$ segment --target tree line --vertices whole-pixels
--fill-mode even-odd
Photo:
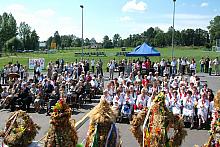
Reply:
[[[168,28],[168,31],[166,32],[157,27],[153,28],[153,27],[148,28],[147,30],[142,33],[138,34],[132,34],[127,37],[128,38],[122,39],[123,38],[119,34],[115,34],[112,39],[107,35],[104,36],[102,41],[101,44],[103,48],[124,47],[135,47],[143,43],[143,42],[147,42],[150,45],[156,47],[160,47],[171,46],[172,44],[172,35],[173,31],[174,31],[174,45],[179,46],[204,46],[207,48],[211,48],[214,44],[215,46],[215,41],[216,39],[220,39],[220,16],[216,16],[213,20],[210,21],[210,25],[207,27],[208,31],[204,30],[200,28],[196,29],[184,29],[180,31],[178,30],[172,30],[174,29],[172,27]],[[51,42],[56,43],[58,48],[59,47],[81,47],[82,43],[82,42],[81,38],[77,37],[74,35],[66,35],[60,36],[57,30],[52,38],[52,35],[47,41],[48,48],[50,46]],[[90,41],[87,37],[84,40],[84,46],[90,46],[97,43],[94,37]]]
[[[39,36],[38,36],[36,31],[31,29],[31,28],[27,23],[23,22],[20,23],[18,27],[15,19],[11,13],[7,14],[9,13],[4,12],[1,16],[0,14],[0,53],[5,52],[14,52],[17,50],[37,50],[39,46]]]

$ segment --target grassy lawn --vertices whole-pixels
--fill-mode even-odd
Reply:
[[[81,52],[81,49],[77,48],[78,49],[62,50],[58,51],[54,53],[49,54],[41,53],[17,53],[14,55],[7,56],[3,57],[0,58],[0,68],[1,68],[6,64],[9,62],[15,63],[17,61],[24,65],[28,65],[28,59],[31,58],[45,58],[46,64],[47,66],[48,62],[63,58],[66,62],[72,62],[76,61],[77,58],[78,62],[82,57],[81,55],[75,56],[75,52]],[[201,57],[205,57],[209,56],[211,58],[215,58],[216,56],[220,56],[220,53],[214,52],[203,51],[203,50],[198,48],[180,47],[175,47],[174,52],[174,56],[177,57],[182,57],[195,58],[197,63],[198,65],[198,63],[201,58]],[[126,58],[125,56],[116,56],[116,52],[120,52],[122,50],[119,48],[114,48],[110,49],[98,49],[98,52],[105,52],[106,56],[102,56],[96,57],[98,56],[94,56],[88,57],[90,56],[85,56],[82,58],[86,59],[90,59],[89,60],[93,58],[97,61],[97,60],[102,59],[104,62],[104,67],[107,65],[108,61],[115,58],[116,60],[120,60]],[[171,59],[172,51],[171,47],[166,47],[164,48],[157,48],[157,50],[161,53],[161,57],[151,57],[150,59],[153,61],[158,61],[162,59],[160,58]],[[84,49],[84,52],[96,52],[95,48],[91,50],[88,49]],[[137,57],[129,57],[130,60],[137,59]],[[127,48],[126,51],[132,51],[132,48]],[[141,58],[143,57],[138,57]]]

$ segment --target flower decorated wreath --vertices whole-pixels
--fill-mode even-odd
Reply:
[[[185,130],[184,131],[184,126],[182,118],[177,115],[173,115],[173,113],[168,110],[165,105],[165,97],[163,93],[161,91],[155,98],[151,107],[147,110],[141,112],[135,116],[134,117],[132,123],[131,121],[132,128],[131,126],[131,131],[137,140],[140,146],[145,147],[160,147],[164,146],[168,147],[175,146],[173,147],[181,146],[183,140],[187,134]]]
[[[46,136],[45,143],[44,147],[76,147],[78,139],[77,133],[75,129],[75,123],[71,123],[70,121],[71,113],[71,108],[62,100],[64,99],[60,99],[55,105],[53,108],[53,112],[51,115],[51,119],[50,123],[51,125],[48,132]]]

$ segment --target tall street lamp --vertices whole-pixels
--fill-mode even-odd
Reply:
[[[80,5],[80,8],[82,8],[82,56],[84,56],[84,47],[83,49],[84,44],[83,33],[83,10],[84,6],[82,5]]]
[[[173,27],[172,38],[172,60],[174,57],[174,32],[175,34],[174,22],[175,18],[174,20],[175,16],[175,4],[176,0],[173,0],[174,5],[173,12],[173,24],[172,29]]]

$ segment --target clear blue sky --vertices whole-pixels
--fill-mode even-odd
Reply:
[[[151,27],[158,27],[165,31],[172,25],[173,0],[61,0],[0,0],[0,15],[4,12],[11,12],[15,17],[18,24],[22,21],[24,21],[29,24],[32,28],[36,30],[41,40],[47,40],[48,37],[53,35],[53,34],[57,29],[61,35],[68,34],[73,34],[81,38],[81,10],[80,5],[84,4],[84,37],[88,37],[90,40],[93,36],[98,41],[102,41],[105,34],[112,38],[114,34],[119,33],[122,38],[126,38],[130,34],[134,34],[141,33]],[[215,15],[220,15],[220,0],[176,0],[176,7],[175,28],[180,30],[190,28],[198,28],[207,29],[210,20],[214,18]]]

